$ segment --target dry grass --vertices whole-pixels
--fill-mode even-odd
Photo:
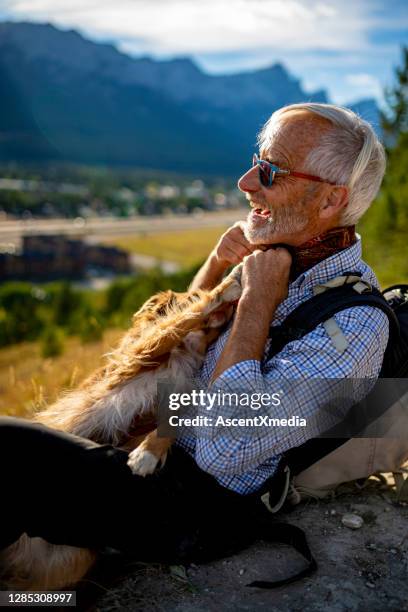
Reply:
[[[202,228],[198,230],[185,230],[173,232],[148,233],[134,237],[120,237],[104,240],[104,243],[114,245],[134,253],[151,256],[155,257],[160,260],[166,260],[175,262],[187,267],[194,265],[204,260],[215,245],[223,232],[227,229],[227,226],[218,226],[220,227]]]
[[[42,357],[39,343],[24,343],[0,350],[0,414],[12,416],[29,417],[34,410],[54,401],[61,391],[75,386],[101,363],[102,355],[109,351],[117,342],[123,331],[114,329],[106,332],[102,341],[90,344],[82,345],[78,338],[70,338],[66,340],[64,353],[60,356],[46,359]]]

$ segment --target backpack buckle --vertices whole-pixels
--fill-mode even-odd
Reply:
[[[361,295],[362,294],[372,293],[372,287],[368,282],[361,280],[357,281],[352,287],[357,293]]]

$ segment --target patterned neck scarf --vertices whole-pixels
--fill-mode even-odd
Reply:
[[[304,272],[323,260],[344,249],[348,248],[356,242],[355,225],[351,226],[335,228],[327,232],[315,237],[301,245],[288,248],[293,258],[290,278],[292,281]]]

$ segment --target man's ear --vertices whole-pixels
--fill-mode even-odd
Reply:
[[[325,202],[320,211],[320,218],[324,219],[328,219],[339,214],[347,205],[349,200],[349,189],[345,186],[335,186],[331,188],[330,192],[327,197]]]

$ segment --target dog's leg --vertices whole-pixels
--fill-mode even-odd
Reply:
[[[240,282],[243,264],[238,264],[231,272],[221,283],[210,292],[210,299],[203,312],[204,315],[209,315],[221,306],[225,304],[234,302],[240,298],[242,292],[242,288]]]
[[[163,465],[166,459],[168,450],[169,450],[173,441],[172,438],[158,437],[157,430],[154,430],[148,435],[138,447],[129,454],[128,464],[132,471],[132,472],[141,476],[145,476],[154,472],[159,463]]]

